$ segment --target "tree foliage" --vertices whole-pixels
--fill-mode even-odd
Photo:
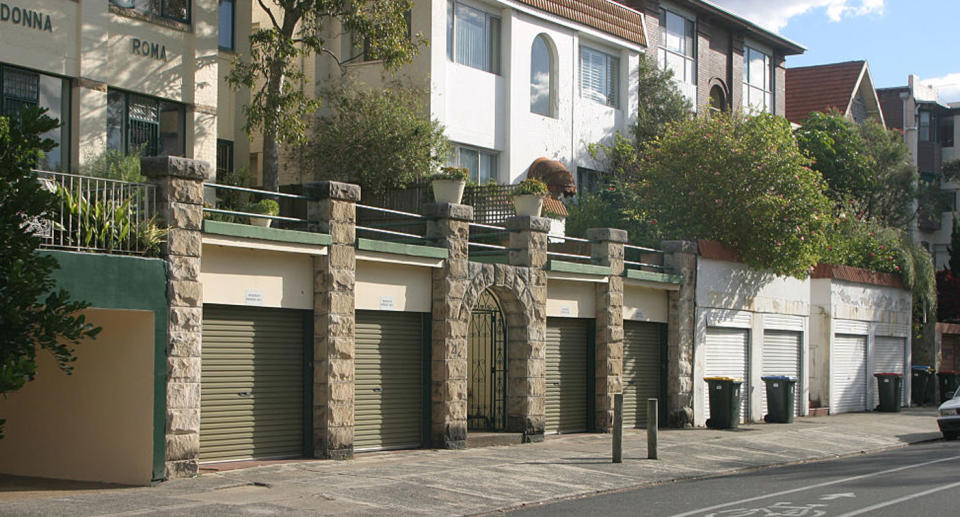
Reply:
[[[817,264],[825,247],[825,233],[830,220],[831,203],[823,194],[822,175],[808,167],[809,161],[798,149],[788,122],[783,118],[765,114],[749,117],[738,114],[702,117],[669,126],[664,137],[647,144],[643,151],[632,187],[638,192],[638,200],[655,216],[664,235],[682,238],[701,238],[718,240],[736,249],[748,265],[786,275],[805,277],[811,267]]]
[[[28,108],[15,120],[0,116],[0,240],[0,323],[0,395],[5,395],[21,388],[37,374],[37,350],[43,349],[52,353],[62,371],[70,373],[75,360],[74,348],[82,339],[95,337],[101,329],[87,322],[82,314],[76,314],[89,305],[85,302],[73,300],[65,290],[56,288],[51,274],[58,266],[55,257],[37,253],[41,238],[24,230],[27,223],[54,211],[56,207],[56,196],[43,188],[31,172],[45,152],[54,148],[54,141],[39,136],[56,127],[57,122],[46,117],[40,109]],[[0,418],[0,437],[3,422]]]
[[[638,149],[646,143],[662,135],[669,124],[691,118],[693,107],[690,101],[676,88],[671,69],[661,70],[654,58],[642,53],[639,61],[637,85],[640,92],[636,124],[632,128],[634,139],[634,144]]]
[[[310,115],[321,105],[321,99],[309,96],[304,90],[305,75],[298,64],[303,58],[325,54],[342,66],[355,56],[342,56],[339,46],[328,45],[324,35],[330,24],[339,21],[343,32],[365,42],[368,58],[380,60],[388,70],[412,59],[421,43],[421,37],[408,37],[407,13],[412,9],[413,0],[256,0],[269,22],[252,31],[250,38],[250,56],[238,56],[228,76],[228,82],[235,88],[247,88],[251,93],[251,100],[244,108],[247,131],[260,130],[263,136],[263,184],[269,190],[278,191],[277,163],[279,142],[301,143],[305,136]]]
[[[355,84],[347,84],[327,91],[329,113],[319,118],[306,146],[311,170],[317,178],[357,183],[366,191],[377,193],[396,188],[400,188],[422,176],[437,172],[446,159],[449,145],[440,122],[427,118],[423,100],[428,95],[425,90],[394,84],[382,89],[371,89]]]

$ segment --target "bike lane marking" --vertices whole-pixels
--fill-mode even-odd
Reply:
[[[714,510],[777,497],[800,492],[859,480],[874,477],[944,462],[958,460],[960,456],[954,456],[925,462],[903,466],[881,471],[864,474],[787,490],[720,504],[672,515],[671,517],[687,517],[704,513]]]
[[[946,490],[960,486],[960,482],[956,482],[906,496],[901,497],[873,505],[857,510],[842,514],[837,517],[851,517],[889,506],[901,503],[909,500],[928,495],[944,490]]]

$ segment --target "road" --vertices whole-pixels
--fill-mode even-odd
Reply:
[[[941,441],[916,445],[884,452],[761,470],[750,473],[668,484],[525,508],[511,513],[517,517],[597,515],[601,516],[754,517],[896,516],[957,515],[957,506],[960,501],[960,442]]]

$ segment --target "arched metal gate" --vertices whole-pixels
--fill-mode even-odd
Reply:
[[[472,311],[469,328],[468,345],[468,431],[504,431],[506,427],[507,373],[506,330],[505,320],[499,302],[489,290],[483,292]]]

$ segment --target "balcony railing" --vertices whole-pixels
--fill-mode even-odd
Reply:
[[[51,213],[30,223],[30,230],[42,238],[42,248],[138,255],[159,253],[159,246],[166,232],[156,224],[157,203],[155,186],[109,179],[46,171],[35,171],[36,176],[46,190],[54,194],[57,198],[56,209]]]

